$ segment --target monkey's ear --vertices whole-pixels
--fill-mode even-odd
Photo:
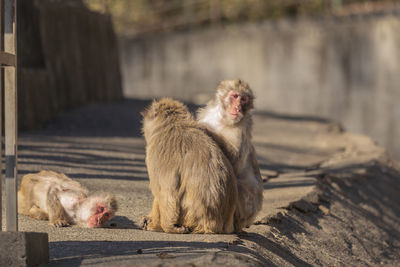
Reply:
[[[142,111],[139,113],[141,114],[143,118],[148,117],[153,113],[150,112],[154,109],[153,107],[154,101]]]
[[[147,108],[143,111],[139,113],[144,117],[142,118],[154,118],[156,116],[158,108],[159,105],[157,100],[155,99],[154,98],[152,102]]]
[[[118,210],[118,203],[114,195],[108,194],[106,196],[106,201],[108,206],[113,210],[114,210],[114,212]]]

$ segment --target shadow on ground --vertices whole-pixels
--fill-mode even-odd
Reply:
[[[36,167],[41,165],[48,169],[65,170],[76,169],[73,173],[68,172],[72,178],[90,178],[131,179],[146,180],[147,176],[144,159],[145,155],[144,143],[141,132],[142,120],[141,112],[150,104],[152,100],[142,100],[126,99],[120,102],[104,104],[94,104],[74,109],[60,114],[50,121],[41,129],[22,132],[19,147],[19,163],[22,167],[20,173],[24,174],[32,172]],[[327,157],[329,153],[316,149],[302,148],[265,141],[255,143],[257,151],[265,151],[269,153],[257,153],[261,169],[274,171],[278,174],[303,170],[305,166],[286,162],[284,154],[295,154],[301,157],[306,154],[316,157]],[[265,119],[275,119],[293,121],[307,121],[324,124],[329,122],[323,119],[280,115],[272,113],[258,112],[257,114]],[[188,103],[190,111],[194,114],[199,106]],[[282,160],[274,158],[278,153],[282,154]],[[76,167],[80,167],[84,171],[78,172]],[[111,172],[109,166],[113,166]]]
[[[89,105],[61,113],[44,125],[43,129],[36,131],[29,131],[33,134],[59,136],[99,137],[142,137],[141,128],[142,117],[140,113],[151,103],[151,100],[124,99],[123,101],[114,103],[94,104]],[[192,104],[188,104],[190,110],[194,113],[199,106]]]
[[[244,239],[257,244],[258,249],[249,248],[238,243],[232,244],[224,242],[193,242],[171,241],[116,241],[112,242],[102,241],[76,241],[54,242],[49,243],[51,253],[53,258],[49,266],[79,266],[83,260],[85,264],[107,263],[107,258],[111,258],[114,265],[116,261],[129,261],[131,265],[139,265],[147,260],[152,261],[152,266],[155,265],[153,260],[162,260],[163,265],[170,260],[172,264],[178,257],[180,266],[184,266],[185,261],[189,266],[206,266],[207,262],[212,263],[218,262],[218,256],[225,257],[224,261],[227,263],[226,259],[227,255],[232,256],[247,266],[274,266],[273,262],[266,257],[261,256],[260,250],[267,249],[276,257],[280,258],[285,262],[290,263],[296,266],[311,266],[293,254],[287,249],[259,234],[253,233],[248,236]],[[197,260],[202,265],[195,265]],[[211,255],[211,259],[205,259]]]

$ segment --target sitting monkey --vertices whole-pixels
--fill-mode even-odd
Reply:
[[[186,106],[180,102],[167,98],[152,103],[143,113],[143,131],[146,142],[146,163],[150,181],[150,188],[154,197],[153,206],[149,215],[143,219],[143,229],[153,231],[162,231],[172,233],[231,233],[239,229],[235,229],[233,221],[237,198],[237,189],[236,178],[231,164],[217,144],[196,122]]]
[[[107,193],[87,196],[88,190],[82,186],[79,182],[73,180],[63,174],[50,171],[43,171],[33,174],[28,174],[23,177],[18,195],[18,213],[40,220],[49,220],[49,224],[59,227],[67,226],[71,224],[76,224],[83,227],[93,228],[100,227],[107,221],[112,218],[117,210],[117,203],[114,197]]]
[[[237,208],[235,214],[235,224],[239,225],[238,229],[250,226],[254,221],[262,206],[264,189],[261,175],[254,147],[252,143],[252,116],[251,111],[253,108],[254,96],[253,92],[247,83],[239,79],[235,80],[226,80],[221,82],[217,88],[215,96],[204,108],[199,109],[198,114],[198,122],[205,127],[212,133],[214,140],[218,143],[230,160],[237,178],[238,194]]]

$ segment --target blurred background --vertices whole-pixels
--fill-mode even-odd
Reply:
[[[25,129],[36,127],[51,117],[55,112],[87,103],[117,101],[124,98],[146,99],[167,96],[198,104],[205,104],[221,80],[239,78],[246,80],[256,93],[256,111],[295,117],[321,117],[340,122],[346,130],[371,136],[400,159],[400,4],[400,0],[387,1],[339,0],[82,0],[18,0],[20,106],[26,109],[20,120],[20,128]]]

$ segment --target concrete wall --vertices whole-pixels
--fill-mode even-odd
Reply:
[[[92,12],[83,7],[47,0],[34,1],[30,0],[18,0],[18,86],[19,126],[23,130],[39,127],[58,112],[89,103],[114,101],[122,99],[122,84],[119,60],[119,48],[110,17]]]
[[[295,115],[322,116],[341,122],[348,131],[369,134],[400,157],[400,11],[394,11],[386,14],[373,14],[336,19],[284,21],[233,25],[218,28],[123,39],[121,45],[124,95],[142,98],[170,96],[189,101],[203,101],[202,95],[213,91],[220,80],[240,77],[248,81],[256,93],[256,109]]]

